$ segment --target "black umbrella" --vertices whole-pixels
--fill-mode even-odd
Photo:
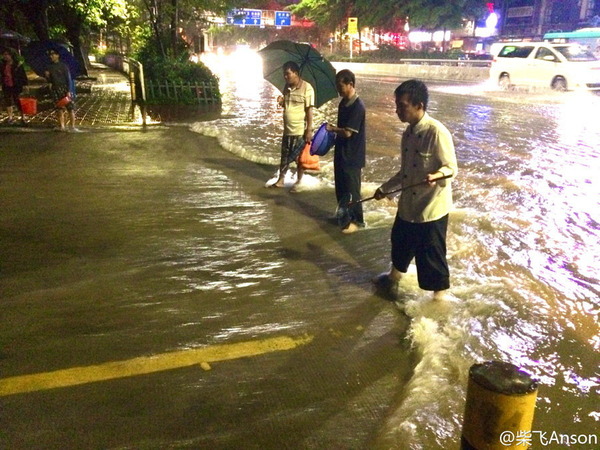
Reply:
[[[82,73],[78,62],[64,45],[54,41],[32,41],[27,45],[23,51],[23,55],[27,63],[38,76],[45,76],[45,72],[51,61],[48,52],[51,50],[58,52],[61,61],[68,66],[71,76],[74,79]]]
[[[30,41],[30,39],[16,32],[9,30],[4,30],[0,29],[0,38],[3,39],[17,41],[26,43]]]
[[[13,31],[0,29],[0,43],[3,52],[5,48],[6,49],[14,49],[14,54],[20,54],[22,46],[29,42],[30,40],[29,38],[18,33]]]

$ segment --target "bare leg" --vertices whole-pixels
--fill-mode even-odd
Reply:
[[[403,273],[399,271],[392,265],[389,274],[390,279],[397,282],[401,280],[403,276]]]
[[[400,286],[400,282],[404,274],[396,269],[392,265],[389,272],[385,272],[379,275],[372,280],[378,290],[385,293],[388,298],[393,301],[399,301],[402,297],[402,292]]]
[[[395,283],[400,282],[404,274],[405,273],[403,273],[399,271],[391,264],[390,266],[390,270],[388,272],[384,272],[375,277],[372,281],[377,284],[379,281],[387,279]]]
[[[62,109],[58,109],[57,113],[60,129],[63,130],[65,129],[65,110],[61,108]]]
[[[433,296],[433,300],[436,301],[440,301],[445,300],[446,295],[448,291],[449,290],[443,290],[439,291],[434,291]]]
[[[304,172],[304,170],[298,162],[297,167],[297,172],[296,174],[297,178],[295,183],[290,192],[295,193],[293,192],[298,192],[298,188],[301,182]]]
[[[8,106],[7,108],[8,120],[9,122],[13,120],[13,108],[12,106]]]
[[[297,179],[295,184],[298,185],[300,184],[303,177],[304,172],[304,168],[301,167],[301,165],[298,165],[297,175]]]
[[[284,185],[284,181],[285,173],[281,171],[280,172],[278,179],[273,185],[273,186],[278,187],[283,187]]]
[[[71,129],[75,129],[75,112],[73,108],[69,113],[71,124]]]

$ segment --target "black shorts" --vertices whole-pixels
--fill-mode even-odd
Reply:
[[[20,110],[21,108],[19,100],[19,96],[21,92],[21,89],[14,87],[6,87],[6,85],[3,89],[3,94],[4,106],[7,107],[16,106]]]
[[[441,291],[449,288],[449,270],[446,258],[446,236],[448,221],[448,215],[435,221],[422,223],[415,223],[404,221],[397,216],[391,234],[392,252],[392,261],[394,268],[405,274],[413,257],[416,263],[419,287],[424,290],[433,291]]]

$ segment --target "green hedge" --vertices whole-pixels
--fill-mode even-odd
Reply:
[[[355,62],[384,63],[395,63],[402,59],[457,59],[461,55],[455,51],[442,52],[438,51],[431,52],[427,51],[403,50],[391,45],[381,45],[378,50],[364,51],[360,54],[355,52],[351,60],[348,52],[334,54],[329,57],[332,61]]]
[[[189,52],[184,48],[177,57],[165,57],[156,53],[155,49],[148,44],[136,55],[138,60],[143,64],[145,78],[150,79],[157,83],[161,83],[165,81],[181,84],[190,83],[192,84],[204,82],[211,82],[218,86],[218,78],[207,66],[200,62],[196,63],[189,60]],[[162,103],[193,104],[197,103],[197,99],[192,95],[183,94],[175,101],[174,99],[157,97],[148,101],[156,103]],[[217,88],[216,96],[220,99],[221,95]]]

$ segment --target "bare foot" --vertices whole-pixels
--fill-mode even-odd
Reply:
[[[371,280],[375,286],[376,290],[383,295],[386,300],[392,301],[396,302],[402,300],[403,293],[400,287],[400,282],[391,278],[389,272],[384,272],[375,277]]]
[[[355,232],[358,231],[359,227],[354,223],[350,223],[346,228],[342,229],[342,233],[346,234],[350,234]]]

